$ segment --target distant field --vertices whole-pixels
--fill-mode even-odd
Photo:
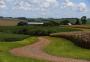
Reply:
[[[16,26],[19,21],[20,20],[8,19],[0,19],[0,26]]]

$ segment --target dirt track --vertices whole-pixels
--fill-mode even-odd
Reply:
[[[14,55],[14,56],[18,56],[31,57],[33,58],[45,60],[53,62],[90,62],[90,61],[82,60],[75,59],[67,58],[59,57],[50,55],[46,53],[41,49],[44,49],[42,48],[46,46],[51,42],[45,37],[39,37],[38,40],[38,42],[31,45],[26,46],[18,48],[15,48],[11,50],[10,49],[10,53]]]

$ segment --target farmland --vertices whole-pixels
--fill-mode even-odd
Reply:
[[[20,20],[14,19],[0,19],[0,26],[16,26],[19,21]]]
[[[90,1],[88,0],[0,0],[0,62],[90,62]]]
[[[11,61],[16,62],[50,62],[47,60],[42,59],[44,58],[40,59],[31,57],[28,58],[23,56],[15,56],[9,52],[11,49],[25,46],[30,45],[36,43],[38,44],[39,40],[37,43],[38,37],[43,37],[43,36],[50,41],[52,42],[48,45],[42,48],[43,49],[42,53],[44,52],[49,54],[49,55],[61,57],[66,58],[78,59],[85,60],[89,60],[90,62],[90,52],[89,54],[90,50],[90,25],[74,25],[70,26],[66,25],[57,25],[59,26],[55,25],[55,26],[51,24],[51,26],[37,25],[21,26],[5,26],[7,25],[0,26],[0,62],[13,62]],[[44,42],[45,42],[45,40],[41,40]],[[33,49],[30,50],[33,51]],[[44,44],[43,42],[42,44]],[[28,49],[27,47],[26,49]],[[36,52],[37,54],[37,51]]]

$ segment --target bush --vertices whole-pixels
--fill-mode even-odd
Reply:
[[[64,20],[59,23],[62,25],[68,25],[69,22],[70,24],[70,21],[66,20]]]
[[[27,22],[20,21],[17,25],[18,26],[24,26],[28,25]]]

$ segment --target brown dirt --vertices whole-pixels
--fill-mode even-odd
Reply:
[[[38,42],[31,45],[26,46],[18,48],[13,48],[15,49],[10,50],[10,53],[14,55],[14,56],[18,56],[31,57],[33,58],[45,60],[53,62],[90,62],[90,61],[82,60],[76,59],[66,58],[54,56],[50,55],[46,53],[41,49],[44,49],[42,48],[46,46],[51,42],[45,37],[39,37],[38,40]]]

